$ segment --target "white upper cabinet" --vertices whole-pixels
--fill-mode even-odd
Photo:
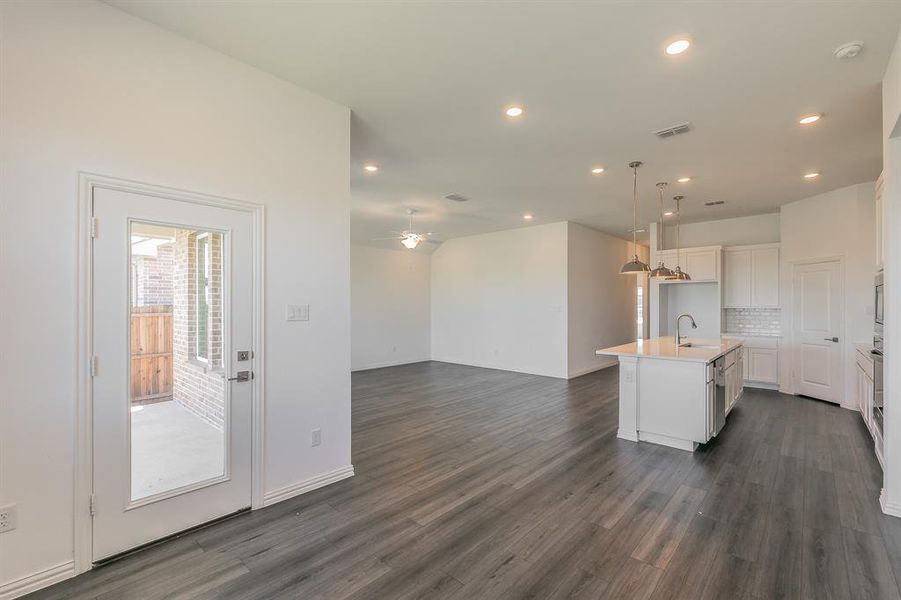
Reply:
[[[751,307],[779,307],[779,246],[757,248],[751,251]]]
[[[719,281],[719,272],[721,249],[720,245],[713,247],[706,247],[686,248],[679,251],[675,250],[663,250],[656,253],[657,260],[663,260],[668,268],[675,268],[678,264],[682,271],[689,274],[693,282],[714,282]],[[656,261],[650,267],[656,267]]]
[[[723,304],[724,308],[746,308],[750,307],[769,308],[779,306],[779,244],[767,244],[756,246],[745,246],[728,248],[724,251]]]
[[[726,249],[724,253],[724,290],[723,299],[724,307],[746,307],[751,305],[751,249],[740,250]]]
[[[709,249],[701,248],[696,249],[688,249],[682,252],[682,270],[689,274],[693,281],[718,281],[718,267],[720,251],[718,247]]]

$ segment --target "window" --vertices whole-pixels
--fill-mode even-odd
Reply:
[[[209,322],[210,290],[210,236],[207,232],[196,237],[195,284],[196,293],[195,302],[195,323],[196,339],[195,355],[196,359],[204,363],[209,363]]]

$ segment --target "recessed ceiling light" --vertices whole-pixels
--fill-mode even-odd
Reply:
[[[812,179],[816,178],[821,174],[818,172],[811,172],[804,174],[804,178],[808,179]]]
[[[865,45],[860,41],[853,41],[842,45],[835,49],[833,52],[834,57],[838,59],[852,59],[859,55]]]
[[[803,125],[811,124],[816,122],[821,119],[822,115],[817,113],[818,114],[814,114],[806,115],[799,119],[799,123]]]
[[[665,216],[672,216],[674,214],[673,211],[666,211],[662,214]]]
[[[378,171],[380,167],[375,163],[373,163],[369,162],[371,163],[366,163],[364,166],[364,170],[370,173],[374,173]]]
[[[531,220],[535,217],[531,213],[527,213],[523,215],[523,219],[526,220]]]
[[[666,54],[671,55],[677,55],[682,53],[688,49],[691,44],[690,40],[685,38],[681,38],[674,41],[667,45],[666,50]]]
[[[596,175],[599,174],[603,173],[605,170],[603,167],[597,166],[593,168],[592,167],[591,173]]]
[[[506,115],[511,118],[517,118],[522,116],[524,112],[524,107],[521,105],[516,104],[512,105],[508,105],[504,111]]]
[[[692,178],[687,176],[685,177],[681,177],[677,179],[677,182],[682,183],[686,183],[690,181],[691,181]]]

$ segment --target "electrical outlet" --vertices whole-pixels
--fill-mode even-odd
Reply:
[[[321,443],[321,429],[318,428],[311,431],[311,446],[319,446]]]
[[[15,529],[17,525],[17,513],[15,504],[7,504],[9,505],[0,506],[0,533],[6,532]]]

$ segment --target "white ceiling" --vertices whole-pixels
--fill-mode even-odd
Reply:
[[[521,214],[535,212],[534,224],[569,219],[625,238],[631,222],[631,159],[646,162],[640,173],[643,221],[653,220],[656,210],[655,182],[689,174],[695,178],[690,184],[670,184],[667,196],[684,192],[683,215],[687,222],[771,212],[783,203],[877,177],[881,169],[881,79],[901,22],[901,2],[400,2],[329,2],[158,0],[111,0],[114,5],[352,108],[352,239],[358,244],[405,227],[404,207],[418,208],[417,224],[442,239],[527,225]],[[664,42],[676,35],[689,34],[695,42],[686,54],[671,58],[663,54]],[[857,59],[840,61],[831,56],[835,46],[860,39],[866,47]],[[651,131],[685,121],[694,125],[690,133],[661,141]],[[523,120],[512,124],[501,115],[504,105],[521,101],[527,107]],[[816,126],[800,127],[799,115],[823,111],[827,116]],[[364,175],[362,163],[371,160],[381,165],[378,175]],[[459,205],[442,198],[452,191],[472,198]],[[801,178],[808,169],[823,172],[813,182]],[[725,199],[725,206],[704,208],[704,200]],[[600,177],[588,173],[595,163],[608,168]],[[399,247],[394,241],[372,244]]]

